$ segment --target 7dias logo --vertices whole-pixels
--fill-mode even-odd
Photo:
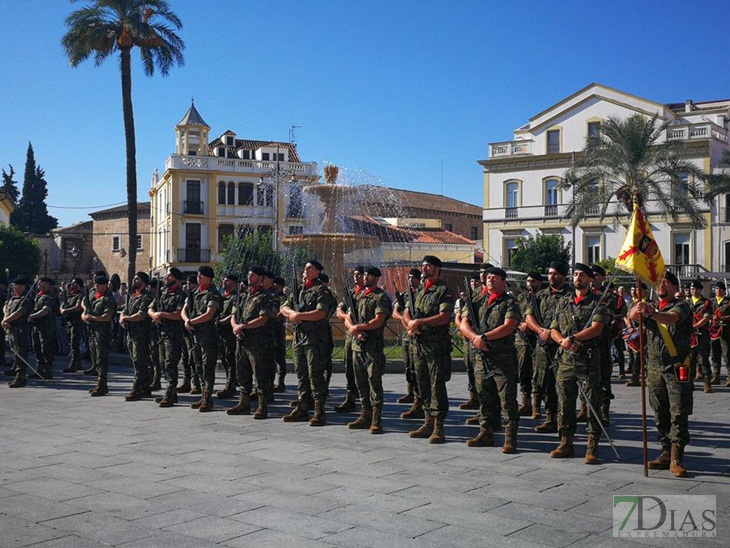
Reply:
[[[613,536],[624,538],[713,538],[717,536],[716,513],[716,496],[687,495],[681,496],[617,495],[613,495]]]

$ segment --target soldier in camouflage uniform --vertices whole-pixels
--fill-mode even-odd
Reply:
[[[28,350],[28,338],[29,330],[28,317],[33,307],[33,302],[26,294],[29,281],[25,276],[20,275],[15,278],[12,285],[13,293],[4,305],[2,325],[8,336],[13,357],[13,369],[15,376],[8,386],[12,388],[24,387],[26,383],[26,374]]]
[[[304,268],[303,283],[296,296],[294,290],[279,311],[294,325],[295,334],[293,350],[295,369],[298,381],[298,401],[292,412],[282,418],[286,422],[298,422],[308,420],[308,400],[312,399],[315,407],[314,414],[309,422],[311,426],[321,426],[326,423],[325,406],[327,390],[326,371],[329,319],[334,311],[331,292],[318,280],[323,268],[317,260],[309,260]]]
[[[250,396],[253,386],[253,377],[256,379],[256,394],[258,401],[258,407],[254,414],[255,419],[268,419],[268,399],[273,395],[272,370],[274,366],[273,358],[274,344],[272,321],[278,311],[274,310],[271,294],[262,287],[266,271],[260,266],[250,266],[248,273],[248,288],[245,297],[240,296],[233,308],[231,315],[232,330],[237,341],[236,364],[240,393],[238,405],[225,411],[231,415],[250,414]]]
[[[465,367],[467,372],[467,388],[469,396],[466,401],[458,405],[459,409],[467,410],[472,409],[479,409],[479,399],[475,379],[476,354],[470,340],[466,337],[462,337],[464,360]],[[468,283],[470,284],[471,292],[472,296],[480,296],[483,288],[487,290],[480,278],[480,272],[473,272],[469,277]],[[467,295],[463,291],[455,304],[455,325],[458,327],[467,308],[465,300]]]
[[[683,460],[685,446],[690,440],[688,417],[692,412],[692,383],[689,372],[689,341],[692,330],[693,317],[689,302],[676,300],[675,295],[679,288],[679,282],[675,275],[667,271],[658,288],[659,306],[649,302],[637,303],[628,316],[637,322],[643,314],[648,336],[648,350],[647,381],[651,406],[655,414],[655,420],[663,450],[658,458],[647,463],[650,469],[669,470],[675,477],[685,477],[687,473]]]
[[[149,342],[149,375],[148,373],[150,391],[159,390],[161,389],[162,370],[163,368],[160,358],[160,351],[161,339],[159,325],[152,324],[150,329]],[[161,289],[159,280],[155,278],[150,280],[147,289],[152,296],[153,300],[158,299]]]
[[[28,321],[32,326],[33,345],[36,357],[38,373],[45,379],[53,379],[52,367],[55,354],[55,345],[56,327],[54,311],[57,307],[57,300],[52,291],[53,279],[46,277],[41,277],[38,283],[38,292],[35,297],[34,306],[31,313],[28,317]]]
[[[172,407],[177,401],[178,366],[183,348],[184,327],[181,314],[184,306],[186,296],[181,287],[183,276],[181,271],[174,267],[169,268],[165,277],[165,287],[151,304],[148,312],[153,324],[157,326],[160,334],[159,351],[159,361],[164,368],[167,380],[166,392],[163,397],[156,399],[160,407]]]
[[[459,327],[461,331],[477,351],[475,377],[480,404],[480,431],[476,437],[467,441],[468,447],[490,447],[494,445],[492,425],[495,401],[499,401],[506,420],[505,437],[502,452],[508,454],[515,453],[517,448],[516,438],[519,421],[517,406],[517,356],[514,333],[520,323],[520,312],[515,299],[505,292],[507,288],[506,273],[502,268],[492,267],[487,270],[487,286],[489,295],[474,312],[478,318],[470,318],[467,310]]]
[[[232,311],[238,299],[238,288],[239,276],[229,273],[223,277],[223,305],[218,320],[219,354],[226,376],[226,383],[223,389],[217,392],[217,397],[223,399],[235,396],[237,381],[236,360],[237,342],[231,324]]]
[[[591,291],[592,269],[585,264],[575,263],[573,275],[574,294],[564,298],[558,304],[557,313],[550,326],[552,339],[559,347],[556,356],[558,363],[558,370],[556,374],[556,385],[559,404],[558,425],[561,436],[561,444],[549,454],[553,458],[569,458],[574,456],[574,447],[573,440],[576,428],[576,403],[579,392],[578,382],[582,384],[586,396],[595,410],[600,409],[602,401],[600,370],[599,340],[605,326],[606,318],[606,309],[600,303],[600,297]],[[587,448],[584,461],[587,464],[599,464],[598,447],[601,431],[597,417],[592,412],[588,414],[587,430],[588,434]]]
[[[92,397],[104,396],[108,393],[107,376],[108,376],[109,356],[111,340],[111,322],[116,313],[117,307],[111,291],[108,291],[108,278],[104,276],[94,276],[95,287],[88,292],[82,302],[83,312],[81,318],[88,326],[89,334],[89,347],[93,370],[97,372],[98,377],[97,386],[89,392]]]
[[[359,397],[366,397],[366,394],[360,394],[355,372],[352,335],[346,330],[345,337],[345,346],[343,359],[346,377],[346,393],[344,401],[340,404],[334,407],[335,412],[342,413],[356,411],[356,402]],[[365,289],[364,281],[365,271],[365,266],[357,266],[352,273],[353,285],[350,297],[356,303],[359,294]],[[338,319],[344,322],[349,312],[344,298],[338,306],[336,311],[336,315]]]
[[[203,385],[201,399],[191,404],[191,408],[196,409],[200,412],[208,412],[213,409],[212,394],[215,383],[215,372],[218,354],[218,340],[217,319],[222,307],[222,298],[212,282],[214,275],[213,269],[208,266],[200,266],[197,274],[198,288],[194,290],[186,300],[182,315],[187,330],[193,332],[195,345],[201,348],[201,364],[198,372]]]
[[[449,328],[454,302],[452,292],[440,277],[442,263],[438,257],[427,255],[422,262],[422,280],[414,299],[415,310],[412,311],[410,302],[406,302],[406,309],[403,315],[408,334],[411,338],[411,357],[414,362],[416,375],[425,416],[424,423],[420,428],[408,434],[413,438],[428,438],[430,443],[445,443],[444,423],[449,406],[446,384],[451,375],[451,340]]]
[[[712,393],[711,381],[712,369],[709,356],[710,352],[710,336],[709,329],[712,319],[712,302],[701,294],[704,285],[699,281],[693,281],[690,288],[691,296],[688,301],[693,313],[693,328],[696,341],[696,346],[690,350],[691,367],[693,375],[696,371],[698,378],[704,379],[704,393]]]
[[[363,289],[354,295],[357,321],[353,321],[353,313],[349,310],[345,317],[345,326],[351,336],[354,362],[354,372],[361,397],[362,410],[359,418],[348,423],[348,429],[369,429],[372,434],[379,434],[383,431],[382,426],[383,392],[382,377],[385,371],[386,361],[384,350],[384,327],[392,312],[392,300],[377,284],[382,274],[378,267],[368,267],[365,272]]]
[[[269,290],[274,309],[277,313],[275,317],[272,321],[272,326],[274,337],[274,367],[271,375],[276,377],[271,379],[274,384],[274,392],[285,392],[285,380],[287,371],[286,352],[286,320],[279,310],[281,306],[285,301],[286,297],[283,291],[286,284],[285,280],[281,277],[275,276],[271,272],[273,283]],[[266,285],[266,279],[270,278],[267,272],[265,279],[265,287]]]
[[[552,341],[550,326],[556,314],[559,301],[569,295],[569,290],[565,283],[565,278],[568,273],[569,267],[565,262],[557,260],[551,263],[549,267],[548,276],[549,287],[540,291],[532,301],[532,305],[527,308],[525,317],[528,326],[536,335],[536,354],[534,363],[533,386],[532,418],[539,418],[541,401],[545,401],[546,419],[543,423],[535,427],[535,431],[539,433],[557,433],[557,411],[558,403],[555,385],[555,372],[557,365],[555,356],[559,346]],[[539,312],[541,323],[537,318]]]
[[[728,374],[726,380],[726,386],[730,386],[730,299],[727,295],[726,284],[722,281],[717,281],[715,285],[716,292],[716,296],[713,302],[713,311],[714,321],[717,326],[721,327],[721,334],[719,338],[713,342],[712,364],[713,370],[713,374],[711,380],[711,384],[716,385],[721,385],[721,366],[724,359]]]
[[[415,377],[414,365],[411,361],[410,357],[409,344],[410,340],[404,330],[401,340],[402,355],[404,363],[405,374],[407,386],[407,390],[405,394],[397,399],[397,403],[409,403],[413,404],[410,409],[401,414],[401,418],[411,418],[422,419],[424,416],[417,390],[417,383]],[[406,297],[404,293],[400,293],[394,306],[392,317],[401,323],[403,320],[402,313],[405,308]],[[415,292],[420,282],[420,278],[421,272],[414,268],[409,270],[407,291]]]
[[[200,379],[198,375],[198,371],[202,366],[202,358],[201,349],[194,342],[193,332],[183,329],[183,338],[185,346],[182,356],[183,376],[184,374],[183,382],[177,389],[177,394],[189,393],[192,395],[197,395],[202,394]],[[185,291],[186,299],[198,286],[196,275],[189,275],[185,287]]]
[[[149,284],[149,277],[145,272],[139,271],[133,279],[127,301],[120,317],[120,326],[127,331],[127,345],[134,369],[134,380],[130,393],[125,396],[125,401],[137,401],[151,396],[150,385],[150,339],[152,328],[152,323],[148,312],[154,298],[151,292],[146,289]]]
[[[527,310],[531,307],[535,295],[540,291],[544,276],[537,272],[531,272],[527,275],[525,290],[516,299],[520,311],[521,321],[516,332],[515,344],[518,357],[518,379],[523,402],[518,409],[519,416],[532,416],[533,411],[531,399],[532,391],[533,365],[537,344],[536,335],[528,326],[525,318]]]
[[[81,315],[83,311],[82,304],[85,290],[83,280],[77,277],[72,280],[67,289],[63,306],[61,307],[61,311],[66,323],[67,336],[69,340],[70,354],[69,364],[67,368],[62,371],[65,373],[71,373],[79,371],[81,367],[80,345],[82,334],[83,323],[81,319]]]

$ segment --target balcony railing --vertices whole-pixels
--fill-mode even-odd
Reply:
[[[728,131],[717,125],[710,123],[703,124],[693,124],[678,126],[671,126],[666,131],[666,136],[667,140],[682,140],[705,139],[712,138],[728,143]]]
[[[178,248],[173,250],[173,258],[171,262],[176,263],[206,263],[210,262],[211,250],[209,249]]]
[[[601,206],[600,205],[596,205],[588,208],[585,210],[586,215],[599,215],[600,213]]]
[[[552,205],[547,205],[546,204],[544,213],[545,217],[554,217],[558,216],[558,206],[554,204]]]
[[[276,169],[277,161],[247,160],[233,158],[221,158],[214,156],[204,156],[170,155],[166,161],[166,169],[190,169],[253,173],[258,175]],[[279,161],[278,165],[279,169],[286,173],[293,172],[297,177],[317,176],[317,164],[313,162],[305,163]]]
[[[506,208],[505,211],[505,218],[508,219],[517,219],[518,217],[518,208],[514,207],[512,208]]]
[[[184,201],[184,214],[204,214],[204,202],[200,201]]]
[[[494,143],[490,144],[490,157],[496,157],[532,154],[533,140],[521,140],[519,141],[514,141]]]

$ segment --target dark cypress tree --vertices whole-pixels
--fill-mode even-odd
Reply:
[[[13,201],[17,205],[19,194],[17,183],[14,179],[15,172],[12,165],[8,165],[10,173],[6,172],[4,168],[2,170],[2,179],[3,183],[1,188]]]
[[[32,145],[29,141],[26,161],[22,194],[12,222],[22,231],[38,234],[44,234],[59,225],[56,218],[49,215],[45,201],[47,196],[47,184],[44,170],[36,165]]]

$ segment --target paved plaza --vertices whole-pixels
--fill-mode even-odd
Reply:
[[[451,399],[446,445],[433,445],[406,436],[417,423],[398,418],[406,406],[394,403],[404,388],[403,374],[391,373],[385,376],[386,402],[383,436],[347,429],[345,423],[356,416],[328,413],[328,426],[316,429],[305,423],[286,424],[279,418],[289,410],[294,374],[288,376],[288,392],[278,396],[269,420],[257,421],[250,416],[227,416],[219,400],[213,413],[198,413],[187,406],[196,396],[183,395],[175,408],[159,409],[152,401],[124,402],[131,383],[131,368],[120,360],[112,366],[110,397],[90,398],[86,391],[94,385],[92,378],[60,373],[52,382],[31,381],[24,390],[0,386],[0,546],[69,547],[289,547],[528,547],[677,545],[677,539],[616,539],[612,537],[612,495],[717,495],[718,538],[680,541],[685,546],[727,546],[730,535],[730,388],[718,387],[712,395],[695,392],[695,411],[690,424],[692,440],[685,457],[690,477],[678,480],[662,470],[645,479],[641,462],[640,391],[616,380],[611,433],[623,459],[617,463],[605,439],[600,450],[604,465],[584,466],[585,431],[576,437],[577,459],[553,460],[546,454],[558,444],[556,435],[536,435],[532,419],[521,420],[517,455],[501,454],[502,434],[496,434],[496,448],[467,448],[464,441],[475,435],[479,427],[463,425],[470,413],[456,408],[466,395],[466,374],[456,372],[448,386]],[[328,409],[341,400],[345,378],[340,372],[333,377],[333,393]],[[650,459],[658,454],[653,419],[649,418]]]

